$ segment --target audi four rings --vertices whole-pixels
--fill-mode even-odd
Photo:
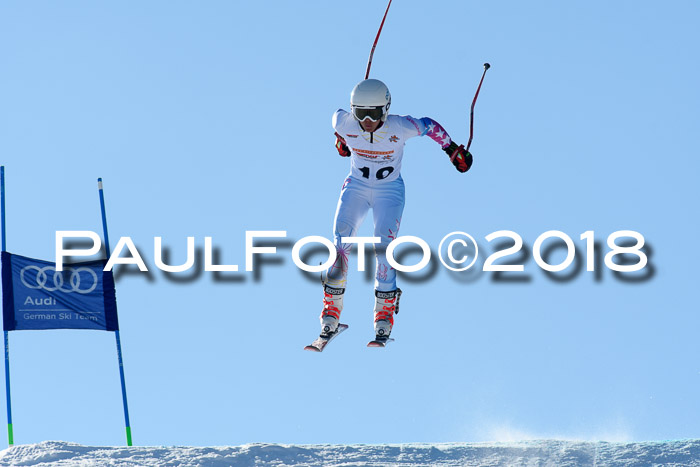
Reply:
[[[69,293],[75,292],[81,294],[87,294],[95,290],[99,282],[97,275],[94,271],[87,267],[71,268],[64,268],[64,272],[60,272],[56,271],[55,267],[49,266],[41,268],[34,265],[30,265],[23,268],[20,272],[20,280],[25,287],[32,289],[42,289],[49,292],[58,291]],[[87,288],[87,277],[83,275],[81,280],[81,271],[90,274],[92,284]],[[67,284],[64,280],[64,274],[71,273]],[[30,273],[27,271],[35,271],[35,273]],[[31,283],[32,277],[34,282]]]

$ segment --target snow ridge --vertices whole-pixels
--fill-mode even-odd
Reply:
[[[227,447],[95,447],[66,442],[48,441],[36,444],[16,446],[0,451],[0,465],[29,466],[107,465],[112,466],[228,466],[232,465],[311,466],[562,466],[700,466],[700,440],[686,440],[632,443],[586,442],[551,440],[499,443],[468,443],[369,445],[305,445],[255,444]]]

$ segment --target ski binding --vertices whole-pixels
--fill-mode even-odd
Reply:
[[[304,350],[312,351],[317,352],[322,352],[329,342],[331,341],[338,335],[347,329],[349,326],[345,324],[338,324],[338,328],[334,333],[327,336],[320,335],[312,344],[305,346]]]
[[[379,347],[381,348],[386,347],[387,344],[394,341],[394,339],[389,337],[376,337],[375,340],[370,341],[367,345],[367,347]]]

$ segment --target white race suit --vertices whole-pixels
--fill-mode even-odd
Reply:
[[[344,139],[350,151],[351,171],[345,180],[341,190],[334,221],[334,236],[337,255],[336,261],[327,271],[326,285],[336,288],[345,288],[348,268],[348,253],[353,244],[341,242],[341,237],[355,236],[370,208],[373,212],[374,226],[374,236],[381,238],[381,243],[375,245],[376,266],[375,289],[381,291],[391,291],[396,289],[396,271],[387,263],[385,251],[389,243],[398,236],[405,200],[404,183],[400,173],[405,141],[412,137],[428,135],[444,148],[450,145],[451,138],[438,123],[429,118],[416,119],[410,116],[388,115],[384,123],[373,133],[364,131],[357,120],[347,111],[340,109],[333,116],[333,126],[337,134]]]

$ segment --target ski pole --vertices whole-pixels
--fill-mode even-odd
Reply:
[[[471,105],[470,120],[470,134],[466,150],[468,153],[473,137],[474,112],[475,104],[479,94],[486,72],[490,67],[490,63],[484,63],[484,70],[479,84],[472,103]]]
[[[373,55],[380,35],[387,15],[391,4],[392,0],[389,0],[388,5],[381,23],[376,37],[369,56],[366,73],[365,79],[368,79],[372,62]]]

